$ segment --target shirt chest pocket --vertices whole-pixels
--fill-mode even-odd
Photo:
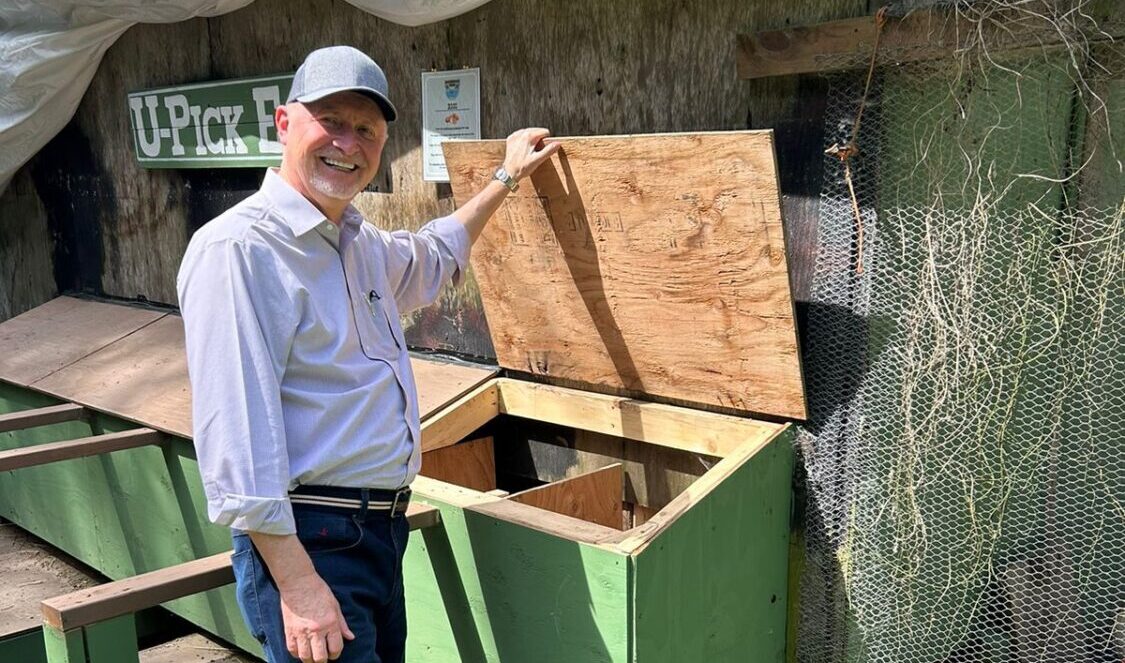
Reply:
[[[387,301],[377,288],[369,287],[362,292],[362,299],[365,305],[362,314],[366,319],[360,330],[361,340],[365,354],[373,359],[382,359],[398,355],[404,346],[400,327],[393,312],[388,309],[393,308],[393,302]]]

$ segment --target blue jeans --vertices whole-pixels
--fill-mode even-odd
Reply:
[[[340,663],[401,663],[405,658],[406,620],[402,576],[402,561],[409,534],[408,522],[404,516],[393,517],[383,512],[362,512],[300,504],[293,504],[298,537],[308,552],[316,570],[334,592],[348,626],[356,636],[354,640],[344,642]],[[246,533],[234,531],[232,562],[237,585],[237,599],[250,633],[263,644],[269,663],[290,663],[298,661],[288,653],[281,613],[279,592],[265,564]]]

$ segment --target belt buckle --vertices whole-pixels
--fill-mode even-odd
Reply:
[[[409,488],[402,488],[395,492],[395,495],[391,506],[390,513],[391,517],[393,518],[399,515],[399,501],[402,496],[405,495],[409,498]],[[405,506],[403,510],[405,511]]]

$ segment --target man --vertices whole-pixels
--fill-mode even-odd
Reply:
[[[177,278],[193,393],[194,438],[211,520],[232,527],[238,599],[251,633],[262,643],[271,662],[340,660],[388,663],[403,660],[406,634],[401,565],[409,527],[402,516],[420,463],[420,438],[415,387],[399,319],[401,313],[433,302],[446,282],[460,278],[474,240],[511,189],[558,149],[544,129],[526,129],[510,135],[503,164],[487,187],[450,216],[434,220],[416,234],[378,230],[365,222],[350,202],[376,174],[389,123],[397,116],[383,72],[374,61],[351,47],[332,47],[312,52],[297,71],[286,105],[277,107],[275,121],[283,152],[281,168],[267,172],[261,190],[203,227],[191,240]]]

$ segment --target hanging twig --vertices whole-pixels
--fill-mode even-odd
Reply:
[[[850,158],[859,154],[858,141],[858,134],[866,101],[871,85],[882,29],[886,22],[887,7],[881,7],[875,15],[876,27],[875,37],[864,92],[862,96],[853,126],[852,134],[850,140],[843,146],[836,142],[824,152],[836,157],[844,164],[845,180],[848,186],[857,226],[857,253],[856,274],[863,274],[864,232],[862,217],[854,187],[849,162]]]

